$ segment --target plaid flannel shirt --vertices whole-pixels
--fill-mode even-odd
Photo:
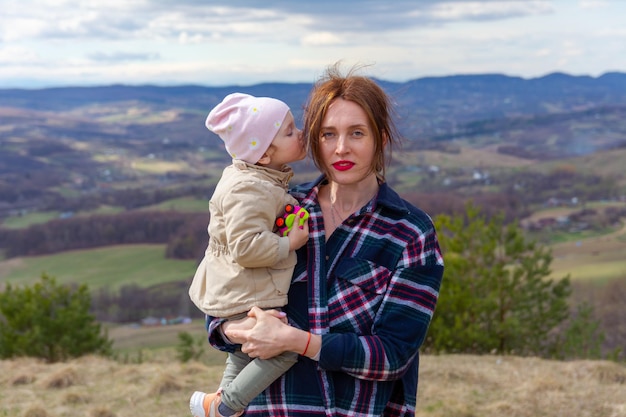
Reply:
[[[291,193],[310,213],[310,236],[308,244],[298,251],[298,261],[289,294],[289,302],[285,309],[292,325],[323,336],[319,362],[303,357],[283,376],[256,398],[246,410],[245,416],[288,416],[292,417],[331,416],[414,416],[418,381],[419,349],[425,338],[435,307],[443,274],[443,260],[432,221],[428,215],[403,200],[385,183],[381,184],[377,197],[343,222],[326,242],[321,209],[317,200],[318,187],[323,182],[322,177],[315,182],[296,187]],[[208,319],[209,340],[214,347],[227,351],[233,348],[222,341],[216,329],[222,321]]]

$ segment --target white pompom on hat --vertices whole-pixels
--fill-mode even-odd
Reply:
[[[239,159],[253,164],[257,163],[269,147],[280,128],[290,108],[283,102],[274,98],[264,97],[255,97],[251,95],[240,93],[234,93],[225,97],[221,103],[211,110],[206,120],[205,124],[208,129],[218,135],[223,141],[227,150],[233,159]]]

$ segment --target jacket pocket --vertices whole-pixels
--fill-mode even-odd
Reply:
[[[297,260],[295,253],[291,252],[287,258],[275,264],[271,268],[267,268],[267,271],[279,295],[283,296],[287,294],[290,286],[294,268]]]

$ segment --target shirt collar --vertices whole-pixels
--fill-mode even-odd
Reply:
[[[394,211],[403,212],[411,211],[410,210],[405,201],[385,182],[380,184],[380,186],[375,205],[384,207]],[[304,207],[316,204],[317,202],[317,193],[320,185],[324,184],[327,180],[325,176],[321,175],[315,180],[311,182],[302,184],[297,186],[292,190],[292,194],[302,203]]]

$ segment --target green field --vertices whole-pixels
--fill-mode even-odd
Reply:
[[[191,197],[182,197],[180,198],[168,200],[161,203],[141,208],[140,211],[172,211],[198,213],[208,213],[208,199],[199,199]],[[29,213],[22,215],[9,217],[0,222],[0,226],[4,228],[11,229],[25,228],[33,225],[46,223],[52,220],[60,218],[61,213],[54,211],[40,212]],[[95,210],[84,212],[73,213],[73,216],[82,216],[99,215],[116,214],[122,212],[123,208],[119,207],[103,206]]]
[[[182,212],[191,212],[208,213],[209,207],[207,199],[200,199],[189,197],[181,197],[183,198],[172,199],[155,205],[147,206],[141,209],[147,211],[155,211],[164,210]]]
[[[54,219],[59,218],[60,213],[55,211],[51,211],[49,212],[39,212],[26,214],[19,216],[14,216],[6,218],[1,224],[2,228],[14,229],[25,228],[32,225],[39,224],[43,224]]]
[[[29,285],[39,280],[42,273],[55,277],[59,283],[70,283],[74,282],[87,284],[91,290],[103,287],[116,289],[123,285],[132,284],[147,287],[162,283],[190,279],[194,274],[197,262],[193,260],[174,260],[165,258],[165,245],[144,245],[124,245],[86,250],[69,251],[53,255],[26,257],[11,259],[0,262],[0,284],[7,283]]]
[[[91,290],[103,287],[114,289],[127,284],[134,284],[143,287],[148,287],[153,285],[190,279],[195,274],[196,260],[171,260],[164,257],[165,245],[121,245],[89,250],[71,251],[52,255],[11,259],[0,262],[0,289],[5,282],[14,285],[31,285],[39,280],[42,272],[55,277],[59,283],[71,283],[75,282],[87,284]],[[206,338],[203,320],[195,320],[191,323],[160,326],[144,326],[106,323],[104,326],[114,343],[113,347],[116,355],[122,360],[137,361],[161,355],[162,351],[170,351],[178,345],[178,333],[185,332],[192,334],[204,351],[202,361],[209,364],[224,365],[224,354],[210,347],[207,342],[199,343]]]
[[[571,280],[602,285],[613,280],[626,278],[626,224],[622,218],[622,224],[609,226],[599,229],[573,231],[563,230],[549,230],[533,233],[531,239],[547,246],[552,251],[551,277],[557,279],[569,275]],[[536,211],[529,217],[523,220],[522,223],[570,215],[580,210],[580,207],[556,207]],[[592,209],[599,212],[611,208],[619,209],[625,206],[623,202],[590,202],[585,205],[585,209]]]
[[[115,289],[126,284],[134,284],[145,287],[163,283],[184,280],[193,276],[196,266],[196,260],[174,260],[164,258],[165,245],[144,245],[124,245],[86,250],[70,251],[52,255],[16,258],[0,262],[0,284],[9,283],[30,285],[39,279],[44,272],[57,278],[60,283],[80,282],[85,283],[93,290],[104,286]],[[626,228],[602,235],[580,236],[550,245],[554,259],[552,265],[552,277],[559,278],[569,274],[573,280],[594,281],[603,283],[626,276]],[[198,200],[183,200],[172,202],[179,209],[186,205],[189,210],[198,207]]]
[[[559,278],[569,274],[571,279],[601,285],[613,280],[626,277],[626,224],[621,229],[603,235],[593,236],[583,239],[567,241],[550,246],[553,255],[552,270],[552,277]]]
[[[61,213],[54,211],[50,211],[46,212],[37,212],[29,213],[18,216],[12,216],[5,219],[0,223],[1,227],[11,229],[25,228],[33,225],[46,223],[49,221],[60,218]],[[86,212],[73,213],[72,216],[86,216],[102,214],[116,214],[123,211],[123,207],[102,206],[98,208],[98,209]]]

